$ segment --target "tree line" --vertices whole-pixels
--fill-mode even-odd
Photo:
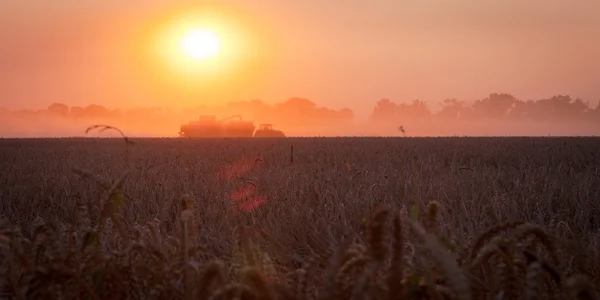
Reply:
[[[370,117],[370,121],[420,119],[433,117],[446,120],[484,121],[485,120],[563,122],[588,120],[593,121],[600,121],[600,103],[595,107],[590,107],[590,103],[578,98],[574,99],[567,95],[557,95],[549,98],[537,100],[521,100],[509,94],[503,93],[492,93],[487,97],[469,103],[455,99],[447,99],[443,101],[441,110],[435,113],[430,110],[426,102],[419,100],[415,100],[410,103],[395,103],[388,99],[378,101]]]
[[[253,121],[257,126],[261,123],[274,123],[275,127],[288,132],[303,134],[332,134],[351,135],[355,134],[392,135],[403,134],[393,131],[403,124],[411,135],[502,134],[545,134],[553,132],[560,134],[596,134],[600,132],[595,123],[600,122],[600,105],[590,106],[589,102],[566,95],[560,95],[538,100],[521,100],[507,93],[493,93],[485,98],[470,102],[453,99],[447,99],[441,102],[441,109],[433,111],[430,103],[420,100],[397,102],[385,98],[376,102],[366,121],[356,119],[354,110],[347,108],[337,110],[319,106],[314,102],[305,98],[295,97],[279,103],[269,104],[259,100],[238,101],[219,105],[202,105],[178,111],[164,107],[141,107],[126,109],[111,109],[99,104],[84,106],[72,106],[62,103],[52,103],[46,108],[35,110],[12,110],[0,109],[0,124],[5,135],[17,135],[21,133],[36,134],[42,129],[44,134],[65,131],[71,134],[71,128],[78,128],[87,124],[99,122],[117,125],[131,131],[146,135],[172,135],[177,133],[180,125],[198,119],[199,115],[212,114],[220,118],[239,114],[243,119]],[[472,124],[478,124],[476,129]]]
[[[444,100],[439,111],[433,112],[428,103],[422,100],[414,100],[410,102],[395,102],[386,98],[377,101],[369,117],[370,121],[435,118],[462,120],[520,120],[543,121],[564,121],[588,119],[593,120],[600,120],[600,103],[594,107],[590,107],[590,103],[579,98],[574,99],[567,95],[559,95],[544,99],[536,100],[520,100],[510,94],[502,93],[492,93],[488,97],[471,102],[463,101],[453,98]],[[197,114],[239,114],[246,118],[278,121],[284,120],[288,123],[304,123],[309,120],[319,123],[324,122],[350,122],[354,120],[354,112],[348,108],[337,110],[321,107],[309,99],[295,97],[282,102],[271,105],[259,100],[242,101],[232,102],[219,106],[202,105],[177,112],[165,107],[139,107],[125,110],[111,109],[99,104],[94,104],[83,107],[79,106],[70,107],[62,103],[53,103],[44,109],[36,110],[18,110],[9,112],[23,116],[32,116],[38,114],[42,114],[74,118],[118,118],[122,117],[137,118],[150,118],[154,116],[182,114],[192,115]]]

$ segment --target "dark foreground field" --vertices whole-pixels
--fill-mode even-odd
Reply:
[[[542,299],[550,297],[576,299],[586,293],[597,298],[596,284],[600,284],[598,241],[600,237],[600,138],[372,138],[290,139],[228,140],[137,139],[129,146],[121,139],[0,140],[0,213],[5,220],[1,229],[2,287],[5,296],[40,299],[171,299],[175,298],[262,299],[374,299]]]

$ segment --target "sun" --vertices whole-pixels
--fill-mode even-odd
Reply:
[[[140,66],[145,71],[139,73],[152,79],[156,86],[181,94],[182,98],[189,99],[201,91],[203,98],[216,98],[235,93],[240,89],[230,89],[233,85],[250,89],[257,89],[267,82],[266,73],[274,71],[279,61],[278,56],[280,44],[273,33],[271,24],[263,24],[262,20],[256,19],[245,9],[223,4],[205,5],[193,5],[181,4],[159,13],[144,26],[140,25],[138,38],[135,42],[136,53],[139,51]]]
[[[205,29],[194,29],[184,34],[182,38],[180,44],[181,49],[185,55],[189,56],[190,58],[199,60],[212,57],[219,53],[221,49],[221,41],[217,35],[209,30]]]

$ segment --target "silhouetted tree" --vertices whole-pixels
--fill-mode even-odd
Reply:
[[[370,120],[378,122],[385,121],[398,121],[410,119],[421,119],[430,116],[431,113],[426,102],[419,100],[413,100],[411,104],[402,103],[398,104],[392,102],[388,99],[381,99],[376,105],[370,117]]]
[[[452,119],[460,119],[462,115],[467,107],[467,105],[464,101],[460,101],[456,99],[445,99],[443,102],[442,106],[442,110],[438,113],[438,116],[445,118]]]
[[[389,99],[385,98],[378,101],[376,105],[371,114],[370,119],[372,121],[378,121],[389,120],[397,117],[398,105],[392,102]]]
[[[384,98],[377,102],[375,107],[370,117],[371,121],[377,121],[379,122],[388,120],[393,120],[398,118],[399,110],[399,105],[393,102],[386,98]]]
[[[318,106],[313,102],[307,99],[303,98],[294,97],[289,99],[281,104],[281,107],[285,107],[290,109],[295,110],[298,112],[305,112],[315,110]]]
[[[522,120],[531,119],[535,117],[535,114],[536,102],[532,100],[527,100],[529,101],[516,101],[514,106],[511,110],[509,114],[510,117],[514,119]]]
[[[276,122],[280,124],[284,124],[292,126],[317,126],[340,125],[343,123],[351,122],[354,116],[353,112],[349,109],[345,109],[338,111],[323,107],[319,107],[313,102],[304,98],[299,98],[291,98],[282,103],[275,104],[270,110],[269,116]]]
[[[515,97],[509,94],[503,93],[492,93],[487,98],[480,100],[475,101],[472,106],[473,112],[476,118],[503,118],[507,117],[510,111],[518,100]]]
[[[94,118],[110,118],[117,117],[118,115],[118,111],[116,110],[110,110],[103,106],[101,105],[93,104],[83,108],[83,113],[85,117]]]
[[[577,117],[575,118],[581,117],[590,110],[589,103],[590,102],[584,102],[582,99],[578,98],[573,101],[569,103],[569,107],[568,112],[571,118],[572,117]]]
[[[533,119],[558,121],[559,120],[565,120],[582,117],[589,111],[588,104],[579,99],[573,100],[569,95],[557,95],[547,99],[542,99],[535,102],[535,107],[532,108],[531,116]]]
[[[48,112],[50,112],[52,114],[64,117],[68,117],[70,114],[70,108],[66,105],[62,103],[52,103],[48,108]]]
[[[423,118],[428,117],[432,114],[431,113],[426,102],[421,100],[416,99],[418,100],[413,100],[412,104],[406,106],[406,113],[405,117],[412,118]]]

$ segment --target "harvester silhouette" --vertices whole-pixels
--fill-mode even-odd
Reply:
[[[255,131],[256,128],[252,121],[244,121],[240,115],[236,115],[217,120],[214,115],[202,115],[196,120],[180,126],[179,136],[186,137],[222,138],[223,137],[235,138],[242,137],[286,137],[281,131],[272,129],[272,124],[260,124],[259,129]]]

